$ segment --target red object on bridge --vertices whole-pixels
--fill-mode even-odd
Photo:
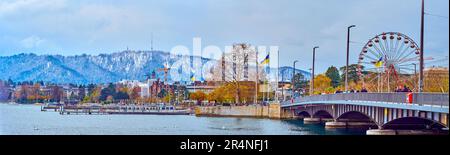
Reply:
[[[410,104],[414,103],[413,102],[413,93],[407,93],[406,102]]]

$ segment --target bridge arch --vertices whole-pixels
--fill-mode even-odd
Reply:
[[[367,114],[363,112],[359,111],[349,111],[345,112],[339,115],[336,119],[336,120],[349,119],[364,119],[372,121],[376,123],[376,121],[371,117]]]
[[[448,127],[444,124],[440,122],[426,118],[420,117],[402,117],[404,118],[400,118],[392,120],[382,125],[382,128],[385,129],[409,129],[407,130],[414,129],[420,130],[423,129],[441,129],[446,128]]]
[[[333,114],[326,110],[319,110],[315,112],[312,117],[315,118],[323,118],[334,119]]]
[[[347,111],[339,115],[336,119],[336,121],[351,122],[366,122],[372,124],[371,127],[375,127],[380,128],[381,126],[379,122],[375,121],[375,119],[367,114],[361,111]]]
[[[301,111],[297,113],[297,116],[304,118],[308,118],[312,116],[311,115],[309,112],[305,111]]]

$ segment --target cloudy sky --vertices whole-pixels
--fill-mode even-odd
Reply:
[[[244,42],[254,45],[274,45],[280,48],[281,65],[291,65],[294,60],[302,61],[299,66],[303,69],[311,68],[312,46],[318,45],[320,48],[317,53],[317,67],[320,73],[330,65],[341,66],[345,65],[346,35],[347,26],[354,24],[358,26],[352,30],[351,62],[356,64],[358,55],[364,43],[377,34],[391,31],[402,32],[419,42],[420,20],[420,0],[162,0],[25,0],[0,0],[0,56],[8,56],[20,53],[53,54],[69,55],[111,53],[124,50],[128,47],[135,50],[150,50],[151,33],[154,35],[154,49],[169,51],[176,45],[184,45],[192,48],[192,37],[201,37],[203,46],[212,45],[222,47],[236,43]],[[426,10],[430,15],[426,15],[425,56],[437,58],[448,57],[449,45],[449,0],[426,0]]]

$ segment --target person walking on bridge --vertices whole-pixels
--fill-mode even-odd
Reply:
[[[360,92],[363,93],[367,93],[369,91],[364,87],[363,87]]]

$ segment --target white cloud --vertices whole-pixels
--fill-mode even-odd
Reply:
[[[0,4],[0,17],[9,15],[13,15],[17,13],[23,14],[26,13],[31,13],[44,10],[54,10],[64,8],[66,5],[66,0],[8,0],[6,1],[1,1]]]
[[[14,39],[5,39],[1,45],[18,52],[24,47],[41,46],[36,51],[50,52],[56,50],[62,54],[96,53],[112,52],[124,49],[128,46],[133,49],[150,49],[150,33],[155,34],[154,45],[157,49],[170,50],[173,46],[181,44],[190,47],[193,37],[202,37],[204,45],[216,45],[221,47],[238,42],[247,42],[253,45],[275,45],[280,46],[282,65],[291,65],[292,61],[297,60],[304,62],[298,65],[303,68],[311,67],[312,47],[316,45],[320,46],[317,56],[317,61],[327,61],[316,65],[319,70],[325,70],[329,65],[342,66],[345,62],[345,57],[347,26],[351,24],[358,25],[352,30],[351,40],[357,42],[365,42],[376,34],[387,31],[396,31],[404,33],[418,41],[420,27],[420,2],[410,2],[410,0],[392,0],[362,1],[352,0],[344,1],[334,0],[316,1],[294,0],[247,0],[243,1],[233,0],[199,0],[192,2],[173,0],[159,1],[149,0],[120,1],[86,0],[71,1],[61,0],[0,0],[0,36],[10,36]],[[431,52],[426,55],[441,54],[448,49],[448,21],[426,17],[426,48]],[[448,14],[448,1],[429,1],[425,8],[436,14]],[[350,59],[351,63],[357,62],[358,55],[363,45],[359,44],[350,44]],[[37,37],[24,41],[27,36],[40,36],[46,39]],[[32,40],[40,43],[35,45]]]
[[[41,38],[37,36],[31,36],[29,37],[24,39],[20,42],[21,44],[24,48],[29,48],[27,49],[38,47],[42,45],[42,44],[46,42],[46,40]]]

